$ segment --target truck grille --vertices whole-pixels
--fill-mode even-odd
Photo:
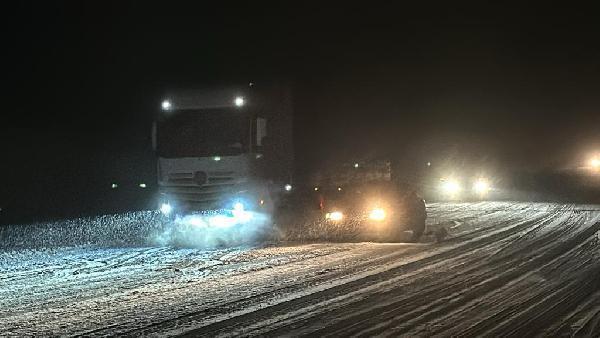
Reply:
[[[234,175],[236,173],[229,171],[212,171],[204,173],[203,179],[198,180],[198,172],[194,172],[172,173],[168,175],[167,182],[160,184],[160,192],[176,202],[180,207],[196,210],[204,210],[218,208],[222,207],[221,203],[223,198],[228,195],[239,191],[243,189]]]

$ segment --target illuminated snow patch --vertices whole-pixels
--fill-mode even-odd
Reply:
[[[157,244],[162,245],[202,248],[213,248],[217,247],[241,245],[254,243],[270,233],[270,218],[265,214],[243,210],[243,208],[235,208],[232,210],[224,210],[216,212],[209,212],[194,214],[176,218],[174,221],[165,226],[164,231],[156,237]]]

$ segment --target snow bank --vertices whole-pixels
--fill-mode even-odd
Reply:
[[[164,219],[158,211],[139,211],[120,214],[106,215],[51,222],[37,223],[22,225],[7,225],[0,228],[0,247],[4,249],[33,249],[95,245],[107,247],[149,245],[164,226]]]

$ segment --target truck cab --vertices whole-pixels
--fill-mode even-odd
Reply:
[[[257,89],[251,86],[243,88],[210,88],[173,91],[166,96],[161,104],[161,111],[153,127],[153,146],[157,155],[157,170],[160,210],[166,215],[183,215],[196,212],[227,210],[241,207],[247,210],[267,210],[273,208],[273,194],[285,191],[285,187],[291,185],[292,148],[291,141],[291,99],[289,91],[274,87]]]

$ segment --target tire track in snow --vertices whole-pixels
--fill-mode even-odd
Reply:
[[[463,255],[467,252],[482,248],[502,238],[522,231],[539,222],[548,221],[557,216],[541,212],[534,217],[530,217],[526,220],[516,224],[512,223],[506,223],[498,230],[452,248],[444,252],[420,259],[397,267],[393,267],[388,270],[340,285],[331,288],[323,291],[316,292],[309,297],[295,299],[274,305],[262,310],[245,314],[245,318],[231,318],[193,331],[190,335],[216,335],[233,330],[238,326],[243,328],[245,323],[254,324],[262,318],[276,316],[279,312],[283,317],[291,309],[306,307],[319,302],[323,299],[335,297],[367,287],[380,281],[388,279],[396,275],[400,275],[414,271],[430,265]]]

